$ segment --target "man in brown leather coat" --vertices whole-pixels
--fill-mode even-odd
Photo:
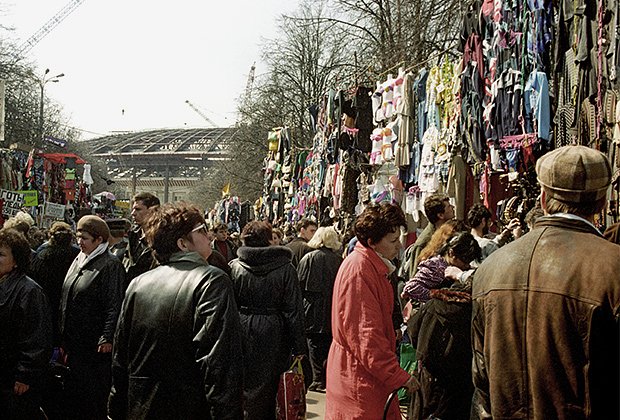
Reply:
[[[593,224],[594,216],[604,208],[611,175],[610,164],[601,152],[582,146],[567,146],[544,155],[537,163],[538,180],[542,187],[541,202],[545,215],[538,219],[531,232],[494,253],[483,262],[473,277],[473,317],[472,326],[474,397],[471,418],[534,419],[605,419],[618,418],[619,373],[620,259],[620,246],[607,242]]]

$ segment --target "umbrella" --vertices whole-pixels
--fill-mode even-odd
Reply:
[[[116,200],[116,198],[114,194],[110,192],[104,191],[94,195],[93,198],[96,199],[101,200],[101,198],[105,198],[112,201]]]

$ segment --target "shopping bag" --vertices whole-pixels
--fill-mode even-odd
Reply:
[[[276,416],[277,420],[302,420],[306,418],[306,394],[303,371],[301,361],[301,357],[296,357],[289,370],[281,374],[278,388],[276,404]]]
[[[415,372],[417,368],[416,351],[414,347],[409,343],[400,343],[400,366],[405,370],[411,375]],[[405,388],[398,389],[398,398],[400,403],[406,403],[410,400],[410,396]]]

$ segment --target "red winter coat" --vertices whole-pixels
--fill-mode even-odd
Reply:
[[[404,385],[409,378],[409,374],[399,366],[395,352],[396,337],[392,321],[393,299],[393,290],[388,278],[388,268],[376,252],[358,243],[354,252],[345,259],[338,272],[334,287],[332,309],[332,330],[333,338],[328,359],[327,370],[326,419],[343,420],[361,419],[366,420],[381,419],[384,405],[390,392]],[[397,404],[393,404],[390,419],[400,419]]]

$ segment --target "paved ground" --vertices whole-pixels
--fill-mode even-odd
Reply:
[[[309,391],[306,396],[307,416],[305,417],[309,420],[319,420],[324,418],[325,404],[325,394]]]

